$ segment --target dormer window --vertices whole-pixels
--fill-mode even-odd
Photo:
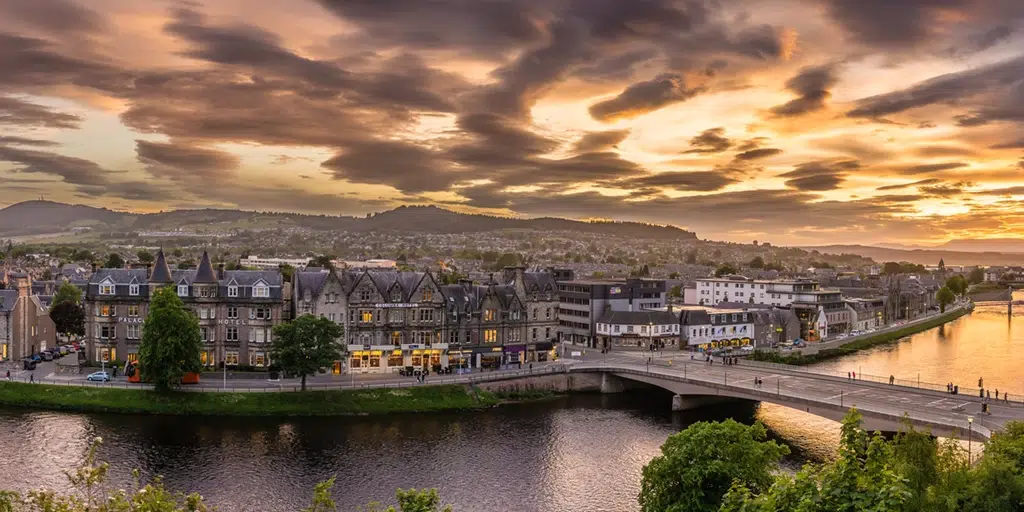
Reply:
[[[140,292],[140,285],[138,284],[130,284],[129,287],[129,295],[134,296],[138,296]]]
[[[228,287],[228,297],[238,297],[238,286],[233,285]]]
[[[426,301],[432,301],[433,295],[433,290],[429,287],[424,289],[423,294],[423,300]]]
[[[187,297],[188,295],[188,286],[186,285],[178,285],[177,288],[177,295],[180,297]]]
[[[360,290],[360,300],[366,302],[364,301],[369,301],[371,298],[371,292],[368,288],[364,288]]]
[[[99,289],[99,295],[114,295],[115,291],[114,290],[115,288],[113,284],[104,283],[106,284],[100,284]]]
[[[257,285],[253,287],[253,297],[258,298],[269,298],[269,287],[264,285]]]
[[[391,292],[391,301],[393,302],[397,302],[401,301],[401,293],[400,291],[396,289]]]

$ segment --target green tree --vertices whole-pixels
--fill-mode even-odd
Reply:
[[[755,269],[763,269],[765,265],[764,259],[760,256],[756,256],[748,262],[748,267]]]
[[[773,485],[755,489],[738,478],[723,500],[722,512],[763,512],[786,511],[815,512],[859,512],[863,511],[900,512],[908,510],[907,505],[913,496],[905,478],[894,469],[894,447],[879,434],[871,436],[862,428],[861,414],[852,409],[842,423],[838,458],[834,462],[820,466],[807,465],[794,476],[780,476]]]
[[[305,392],[307,376],[329,366],[341,358],[340,346],[338,340],[344,334],[341,326],[325,318],[308,315],[303,315],[292,321],[274,326],[274,338],[271,349],[271,360],[290,375],[301,377],[301,390]]]
[[[154,262],[155,258],[153,254],[146,250],[139,250],[136,255],[141,263],[148,264]]]
[[[72,302],[51,303],[49,315],[54,322],[56,331],[67,336],[84,336],[85,332],[85,312],[82,305]]]
[[[676,285],[671,287],[668,293],[669,297],[682,297],[683,295],[682,285]]]
[[[104,264],[104,268],[123,268],[125,264],[123,259],[119,253],[113,252],[108,255],[108,256]]]
[[[333,269],[334,267],[333,260],[336,259],[336,256],[323,254],[313,257],[307,266],[328,269]]]
[[[976,267],[969,273],[968,278],[968,282],[971,284],[981,284],[984,280],[985,273],[983,269],[979,267]]]
[[[734,266],[728,263],[721,263],[716,269],[714,273],[715,277],[721,277],[727,275],[736,274],[738,271]]]
[[[954,293],[947,285],[937,291],[936,295],[936,299],[938,302],[940,307],[940,311],[944,313],[948,305],[953,303],[956,299]]]
[[[756,492],[767,491],[773,480],[772,472],[783,456],[789,453],[788,447],[768,440],[765,427],[759,423],[748,426],[729,419],[723,422],[698,422],[679,433],[670,436],[661,449],[661,453],[643,468],[639,504],[643,512],[697,512],[718,510],[731,483],[735,481]]]
[[[70,259],[76,261],[81,261],[92,262],[95,258],[92,252],[86,249],[78,249],[70,254]]]
[[[52,305],[64,303],[80,304],[83,294],[81,288],[68,282],[64,282],[57,290],[52,300]]]
[[[281,272],[283,280],[286,282],[292,282],[295,271],[295,267],[289,264],[280,264],[279,267],[279,271]]]
[[[190,259],[185,259],[178,262],[177,268],[183,270],[192,269],[196,267],[194,261]]]
[[[673,272],[668,275],[669,279],[677,280],[681,278],[681,274],[678,272]]]
[[[896,262],[885,262],[883,266],[882,273],[888,275],[892,275],[897,274],[901,272],[901,267],[900,263]]]
[[[198,317],[186,308],[172,287],[163,287],[154,293],[149,306],[148,315],[144,323],[139,355],[143,377],[152,383],[157,391],[165,392],[179,387],[185,373],[201,371],[200,354],[202,347]]]
[[[364,512],[452,512],[452,505],[447,505],[442,508],[440,498],[436,489],[425,489],[421,490],[413,489],[406,490],[398,489],[396,493],[396,498],[398,502],[398,509],[393,506],[384,509],[380,503],[371,503],[364,507]]]

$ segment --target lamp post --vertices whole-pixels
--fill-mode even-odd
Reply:
[[[651,346],[652,350],[655,348],[653,342],[653,322],[649,321],[649,327],[648,331],[649,337],[649,345]],[[660,350],[659,352],[659,358],[660,356]]]
[[[972,462],[972,444],[973,422],[974,418],[969,416],[968,418],[969,430],[969,466]]]

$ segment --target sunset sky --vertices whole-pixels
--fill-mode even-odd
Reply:
[[[701,238],[738,241],[767,240],[780,244],[871,243],[932,243],[958,238],[1021,236],[1024,223],[1024,0],[210,0],[199,2],[144,0],[0,0],[0,206],[36,198],[139,211],[207,207],[360,215],[405,204],[433,204],[457,210],[513,215],[649,221],[694,229]]]

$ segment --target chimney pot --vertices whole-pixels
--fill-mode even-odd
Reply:
[[[217,275],[219,280],[220,280],[224,279],[225,273],[225,263],[221,261],[218,265],[218,271]]]

